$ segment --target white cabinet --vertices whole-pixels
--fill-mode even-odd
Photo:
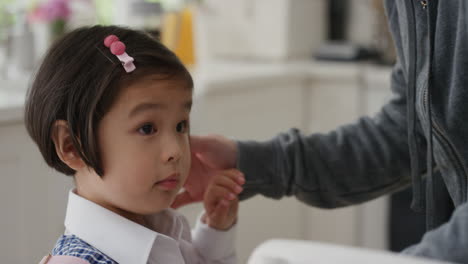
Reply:
[[[57,173],[48,168],[38,150],[28,135],[22,121],[0,123],[0,207],[2,211],[0,219],[0,255],[3,263],[37,263],[45,255],[49,253],[59,236],[64,230],[63,223],[68,190],[71,186],[71,178]]]
[[[383,105],[389,100],[391,95],[390,86],[390,69],[386,67],[382,68],[365,66],[361,66],[351,75],[345,77],[339,76],[339,69],[334,78],[316,76],[311,83],[307,97],[307,105],[308,113],[306,133],[327,132],[337,127],[354,121],[358,118],[365,115],[371,116],[378,112]],[[309,239],[355,246],[360,246],[378,249],[387,249],[387,232],[388,204],[386,196],[357,206],[330,210],[313,208],[303,205],[306,218],[306,237]]]
[[[216,87],[197,87],[195,88],[211,90],[195,98],[195,104],[192,124],[192,133],[201,134],[215,133],[239,139],[267,140],[286,128],[295,127],[301,127],[303,120],[303,106],[301,102],[305,82],[299,78],[285,78],[279,77],[255,78],[251,81],[235,81],[215,84]],[[300,205],[294,197],[277,201],[258,196],[241,203],[238,221],[237,247],[239,255],[240,263],[245,263],[252,250],[263,241],[273,237],[294,238],[306,238],[303,231],[304,218],[297,216],[302,214]],[[188,208],[182,208],[183,213],[190,217],[192,222],[201,210],[201,206],[192,206]],[[204,85],[212,85],[208,83]]]
[[[336,69],[330,68],[328,74],[317,74],[311,77],[310,83],[305,92],[305,108],[307,109],[305,121],[306,127],[305,134],[330,131],[341,125],[347,124],[355,120],[363,114],[362,105],[362,101],[365,96],[362,92],[363,90],[363,85],[361,81],[361,70],[357,67]],[[305,215],[305,231],[307,239],[350,245],[359,245],[359,232],[358,228],[359,216],[356,206],[330,210],[326,209],[313,208],[306,205],[301,205]],[[340,72],[346,72],[347,74],[340,75]]]

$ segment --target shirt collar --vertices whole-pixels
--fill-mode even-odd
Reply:
[[[65,226],[68,232],[73,234],[85,241],[119,263],[146,264],[154,245],[165,249],[178,247],[177,242],[173,239],[129,220],[76,194],[76,189],[69,191],[69,198],[65,221]],[[155,243],[156,237],[158,237],[157,243]]]

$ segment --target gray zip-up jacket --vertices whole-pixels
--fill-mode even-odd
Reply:
[[[247,181],[241,198],[245,199],[257,193],[274,198],[293,195],[307,204],[324,208],[334,208],[364,202],[379,196],[402,189],[412,183],[414,193],[413,208],[420,210],[426,209],[428,230],[420,243],[406,250],[405,253],[454,262],[468,263],[468,207],[467,202],[468,152],[468,0],[387,0],[386,5],[387,15],[397,50],[398,59],[392,73],[391,84],[394,95],[392,100],[373,118],[363,117],[354,124],[343,126],[328,134],[301,135],[299,131],[294,129],[282,134],[267,142],[239,142],[238,168],[245,173]],[[444,219],[447,209],[438,199],[444,188],[448,191],[456,209],[450,219]],[[421,183],[421,175],[427,176],[427,185],[424,192]],[[423,192],[427,198],[422,197]]]

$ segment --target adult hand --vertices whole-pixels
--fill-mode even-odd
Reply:
[[[194,202],[202,201],[206,189],[212,178],[221,174],[221,170],[231,169],[236,167],[237,159],[237,146],[235,142],[224,137],[216,135],[211,135],[209,136],[191,136],[191,145],[192,159],[190,172],[188,177],[184,186],[184,191],[177,195],[172,205],[173,208],[177,208]],[[237,171],[237,178],[236,182],[241,186],[245,181],[244,176],[241,172]]]

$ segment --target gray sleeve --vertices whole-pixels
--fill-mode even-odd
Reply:
[[[327,134],[315,134],[304,136],[296,129],[280,134],[268,142],[238,141],[239,152],[238,157],[238,167],[246,176],[247,182],[241,195],[241,200],[257,194],[278,199],[284,196],[294,195],[305,203],[319,207],[330,208],[344,206],[369,200],[388,192],[397,190],[410,184],[410,160],[408,143],[406,113],[406,83],[401,64],[397,63],[393,70],[391,84],[394,95],[391,101],[383,107],[380,113],[373,118],[363,117],[353,124],[340,127],[334,131]],[[425,164],[424,157],[420,157],[421,164]]]
[[[459,263],[466,263],[468,259],[468,236],[466,235],[468,231],[468,204],[466,203],[456,208],[449,222],[446,223],[438,228],[426,233],[419,244],[410,247],[403,251],[403,254],[425,257]]]

